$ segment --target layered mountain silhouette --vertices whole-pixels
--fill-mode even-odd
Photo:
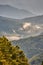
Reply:
[[[2,17],[2,16],[0,16],[0,30],[3,35],[3,32],[6,32],[8,34],[8,33],[14,34],[17,33],[17,34],[20,34],[20,36],[23,36],[24,39],[24,35],[26,39],[28,37],[32,36],[33,33],[34,33],[34,36],[37,33],[37,35],[43,34],[43,15],[42,16],[30,17],[30,18],[25,18],[25,19],[12,19],[12,18]],[[27,22],[28,26],[26,26],[26,29],[23,26],[26,25]],[[29,31],[32,33],[29,33]],[[23,28],[23,30],[21,30]],[[30,25],[29,25],[30,22]],[[40,22],[42,22],[40,23]],[[21,29],[20,28],[21,28]],[[32,32],[31,31],[32,31]],[[31,34],[31,35],[30,34]],[[30,36],[29,35],[30,35]]]
[[[9,5],[0,5],[0,15],[3,16],[13,18],[17,18],[15,19],[19,18],[23,18],[28,17],[33,15],[29,10],[29,12],[23,9],[19,9],[11,6]]]
[[[24,21],[35,23],[43,23],[43,15],[40,15],[38,16],[30,17],[28,19],[28,17],[21,20]]]
[[[37,35],[37,36],[31,36],[30,38],[28,33],[28,37],[25,37],[19,40],[17,40],[15,41],[14,39],[12,42],[13,45],[19,45],[20,47],[24,52],[27,57],[30,58],[31,61],[31,64],[38,64],[39,65],[39,62],[41,63],[41,61],[40,58],[42,57],[43,58],[43,55],[41,53],[43,53],[43,32],[40,35]],[[30,23],[33,23],[38,25],[38,24],[42,24],[43,25],[43,15],[40,16],[36,16],[36,17],[25,18],[25,19],[12,19],[12,18],[10,18],[9,17],[7,18],[7,17],[5,17],[4,16],[2,17],[2,16],[0,16],[0,35],[9,35],[9,36],[14,34],[19,34],[21,36],[25,34],[25,36],[27,35],[27,34],[23,33],[26,32],[27,33],[27,30],[26,31],[25,30],[22,32],[19,29],[20,27],[22,27],[22,24],[24,24],[26,22],[29,23],[30,22]],[[41,54],[41,55],[39,55],[37,56],[38,57],[38,60],[37,59],[35,59],[37,54]],[[43,26],[42,27],[43,28]],[[33,58],[31,59],[31,58]],[[43,31],[43,30],[42,30]],[[32,60],[33,59],[33,60]],[[42,60],[43,60],[43,59]]]

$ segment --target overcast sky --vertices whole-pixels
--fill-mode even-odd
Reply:
[[[0,0],[0,4],[6,4],[11,5],[18,8],[25,9],[35,14],[43,14],[43,0]]]

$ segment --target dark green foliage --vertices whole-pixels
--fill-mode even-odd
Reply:
[[[43,60],[42,63],[41,65],[43,65]]]
[[[22,50],[20,50],[19,46],[13,46],[10,41],[3,36],[4,37],[0,37],[0,65],[29,65],[28,62],[28,61],[24,54]]]
[[[0,65],[3,65],[2,61],[1,63],[0,61]]]

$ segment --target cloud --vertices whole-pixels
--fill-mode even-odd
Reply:
[[[30,23],[26,22],[24,24],[23,22],[22,28],[21,26],[20,30],[36,30],[37,29],[38,30],[42,28],[42,26],[40,25]]]
[[[13,29],[12,28],[13,33],[15,33],[17,32]]]
[[[23,33],[24,37],[36,36],[41,34],[43,31],[43,25],[41,24],[35,24],[28,22],[30,23],[24,22],[22,25],[22,26],[19,30]]]
[[[37,25],[35,25],[36,29],[41,29],[41,27]]]
[[[0,34],[2,37],[3,35],[10,41],[17,40],[21,39],[21,36],[20,35],[16,33],[15,35],[14,31],[12,34],[2,31]]]
[[[22,27],[18,30],[26,30],[30,28],[31,27],[31,23],[30,23],[24,22],[26,23],[23,23]]]
[[[18,40],[30,37],[32,36],[32,37],[40,35],[42,32],[43,34],[43,24],[32,23],[28,22],[21,22],[19,26],[20,27],[16,26],[18,27],[17,31],[15,27],[15,30],[14,28],[10,29],[13,31],[11,32],[7,31],[9,32],[3,31],[1,32],[0,35],[4,36],[3,35],[3,33],[6,37],[7,38],[11,41],[14,40]]]
[[[31,26],[31,23],[26,23],[28,22],[24,23],[23,28],[24,29],[26,29]]]
[[[5,37],[11,41],[16,40],[18,40],[22,38],[18,36],[16,36],[12,35],[14,36],[10,35],[12,36],[7,36]]]

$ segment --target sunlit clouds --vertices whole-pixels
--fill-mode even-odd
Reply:
[[[24,23],[23,28],[24,29],[26,29],[31,26],[31,23]]]
[[[25,35],[25,36],[29,35],[27,36],[35,36],[41,34],[43,31],[43,25],[41,24],[35,24],[28,22],[30,23],[24,22],[26,23],[23,23],[21,28],[19,30],[27,35]]]
[[[42,32],[43,34],[43,24],[39,24],[35,23],[36,24],[29,22],[22,22],[19,26],[17,30],[13,28],[11,29],[12,31],[12,33],[9,32],[9,33],[5,31],[2,31],[1,34],[3,35],[4,34],[10,41],[15,40],[19,40],[24,38],[31,37],[32,35],[32,37],[40,35]]]
[[[42,26],[35,24],[24,22],[26,23],[23,23],[22,28],[21,26],[20,30],[39,30],[42,29]],[[33,32],[34,32],[35,31],[33,31]]]
[[[21,37],[17,36],[12,35],[14,36],[10,35],[12,36],[7,36],[5,37],[11,41],[15,40],[19,40],[20,38]]]

